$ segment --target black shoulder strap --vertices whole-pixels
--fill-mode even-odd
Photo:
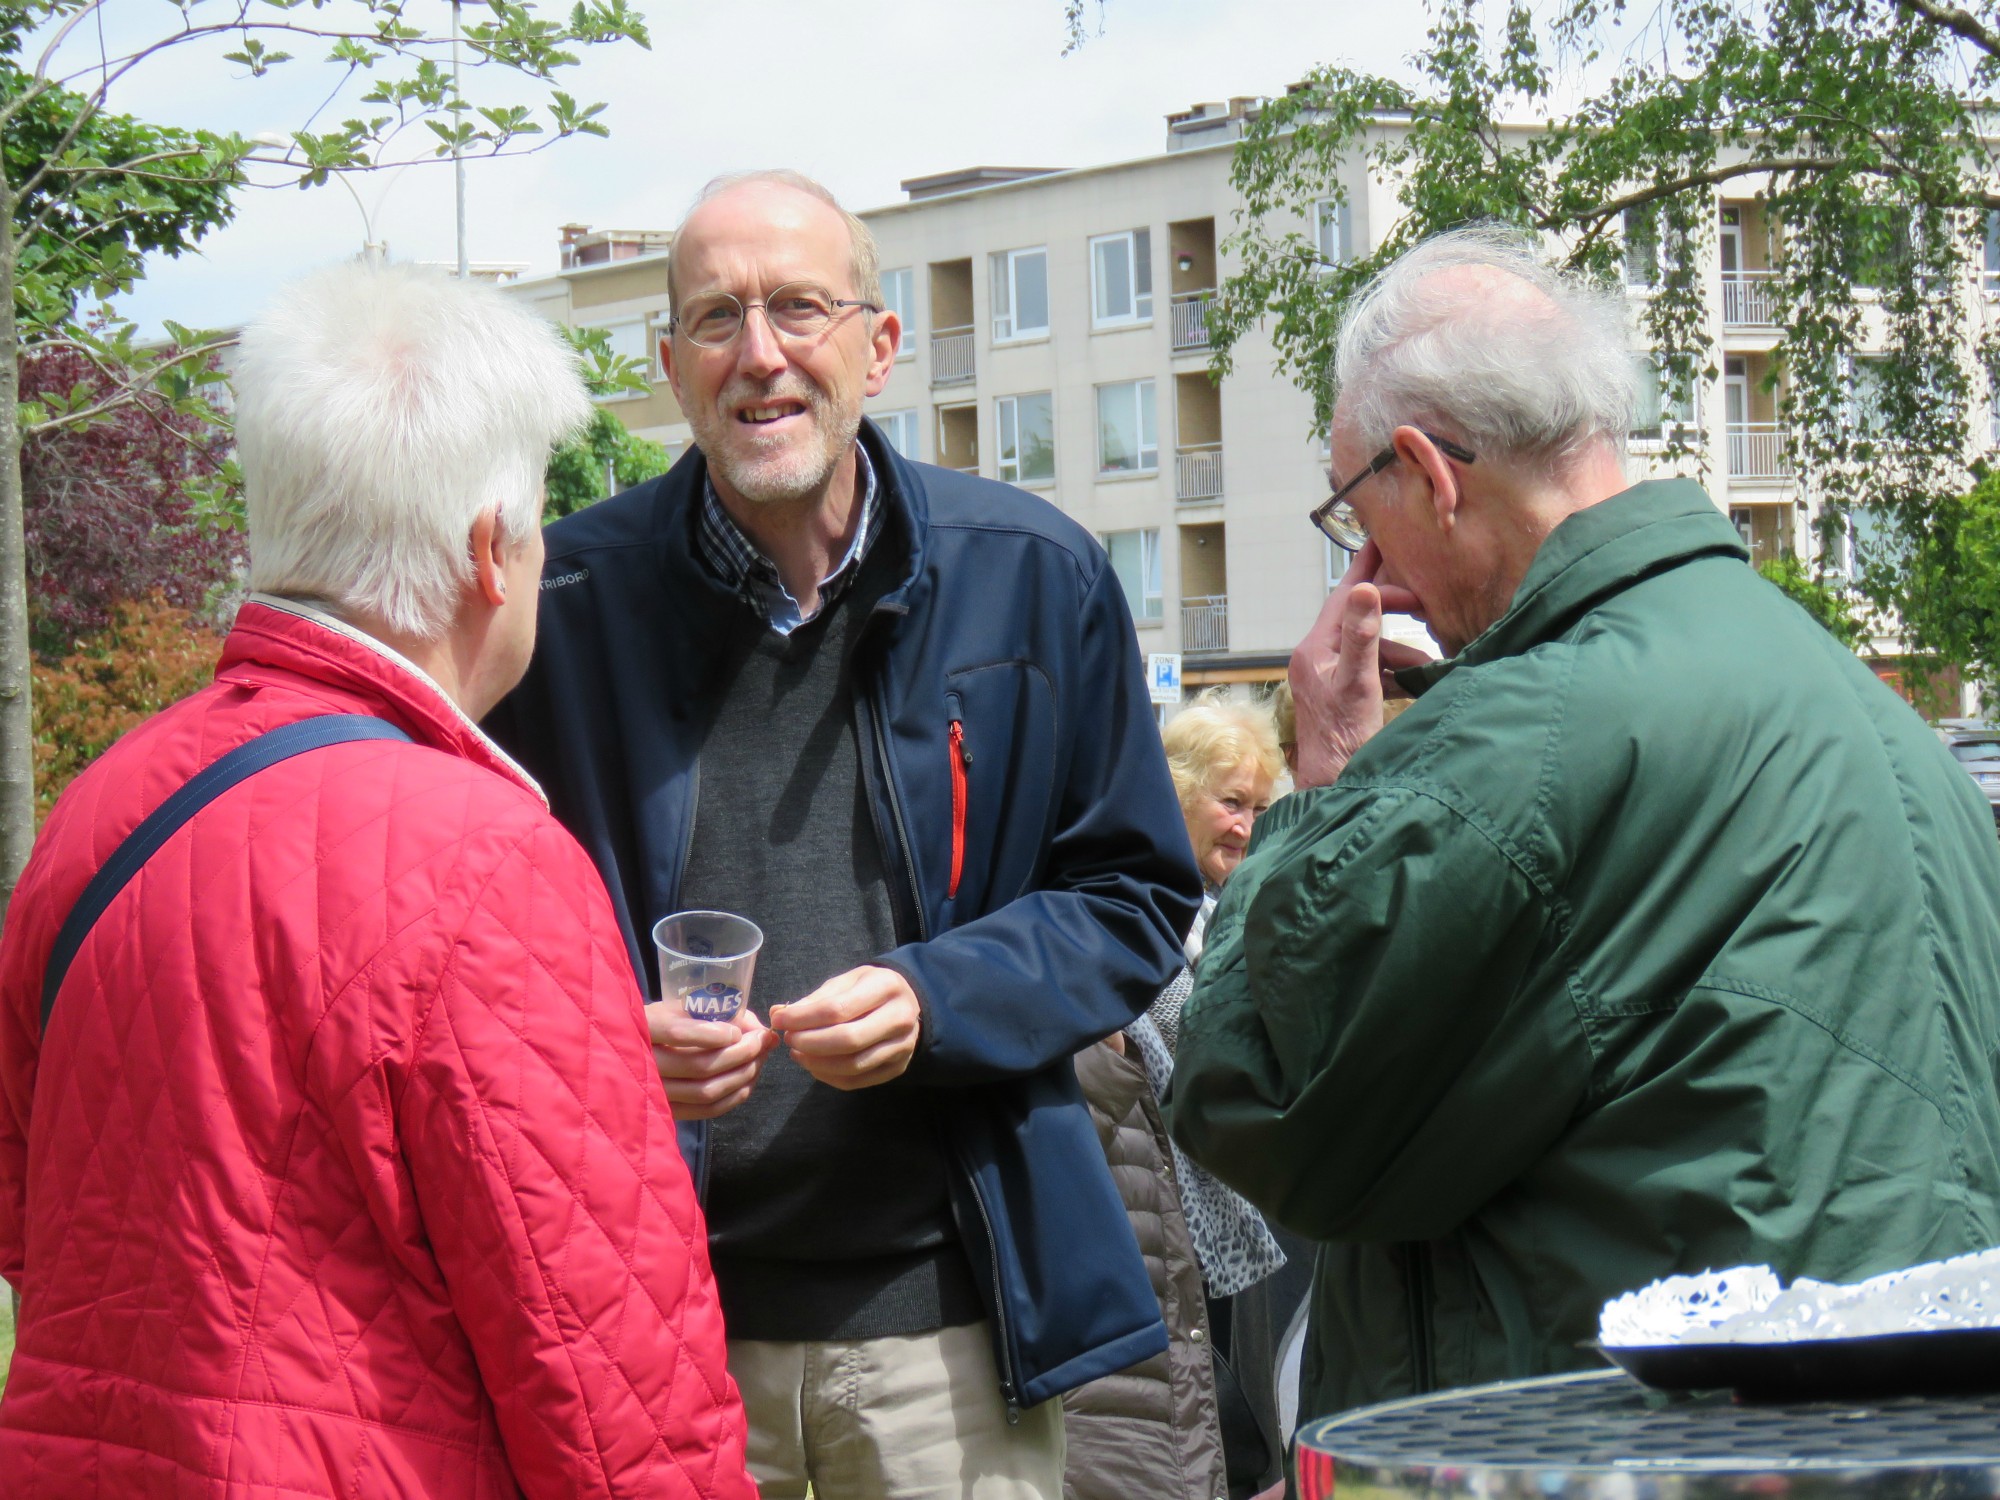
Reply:
[[[45,972],[41,1003],[42,1033],[46,1037],[56,996],[72,962],[100,915],[149,858],[186,822],[218,796],[259,771],[307,751],[357,740],[410,740],[404,731],[381,719],[366,715],[322,715],[290,723],[251,739],[204,768],[154,810],[126,838],[88,884],[57,935]]]

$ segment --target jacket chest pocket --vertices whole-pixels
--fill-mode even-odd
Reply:
[[[1037,884],[1055,818],[1056,730],[1053,690],[1044,672],[1032,662],[1005,661],[961,669],[945,677],[946,740],[943,752],[950,791],[949,847],[946,851],[947,896],[964,920],[1003,904]]]

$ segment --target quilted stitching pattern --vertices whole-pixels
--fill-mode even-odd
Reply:
[[[536,798],[414,680],[317,626],[246,606],[215,686],[130,734],[72,788],[47,825],[0,937],[0,1271],[23,1290],[25,1318],[0,1421],[0,1466],[10,1495],[591,1496],[749,1497],[741,1407],[729,1377],[703,1226],[650,1058],[623,943],[597,874]],[[99,922],[64,983],[43,1070],[36,997],[43,960],[74,895],[129,829],[200,766],[272,724],[327,711],[384,713],[422,743],[345,745],[294,759],[224,795],[162,849]]]

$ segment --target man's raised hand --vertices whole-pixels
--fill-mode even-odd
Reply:
[[[1407,613],[1417,608],[1417,598],[1406,589],[1374,582],[1382,557],[1371,540],[1356,556],[1292,656],[1288,673],[1297,716],[1298,764],[1294,782],[1301,789],[1331,784],[1362,745],[1382,728],[1384,697],[1402,695],[1391,673],[1431,659],[1419,649],[1381,638],[1383,611]]]
[[[921,1003],[902,974],[886,968],[865,965],[835,976],[795,1003],[772,1007],[771,1024],[782,1033],[795,1061],[816,1079],[838,1089],[853,1090],[874,1086],[900,1076],[908,1067],[921,1033]]]

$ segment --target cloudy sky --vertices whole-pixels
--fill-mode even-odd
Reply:
[[[558,225],[574,221],[605,227],[671,227],[700,184],[719,172],[782,164],[814,173],[856,208],[899,200],[901,179],[974,164],[1077,166],[1147,155],[1162,149],[1165,114],[1203,100],[1276,92],[1317,62],[1399,72],[1422,38],[1424,9],[1413,0],[1107,0],[1101,34],[1065,59],[1061,0],[768,0],[756,5],[634,0],[651,27],[653,50],[598,50],[564,81],[579,98],[608,101],[609,140],[569,140],[531,158],[473,163],[468,172],[469,256],[554,270]],[[353,179],[355,196],[339,187],[246,193],[235,224],[209,238],[199,255],[158,261],[124,310],[152,328],[163,318],[209,327],[241,322],[287,274],[358,250],[366,211],[396,259],[450,261],[455,257],[450,167],[446,165]],[[301,61],[252,80],[237,66],[184,50],[134,74],[113,98],[116,107],[149,120],[256,133],[297,127],[323,98],[328,76]],[[165,0],[120,0],[113,24],[157,24]]]

